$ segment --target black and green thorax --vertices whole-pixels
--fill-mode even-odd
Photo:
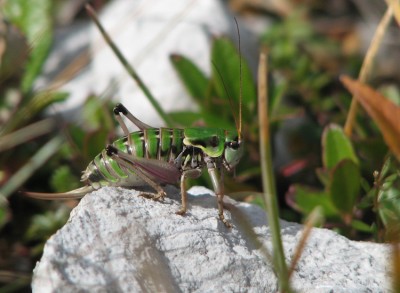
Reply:
[[[117,149],[133,156],[142,158],[162,160],[162,161],[171,162],[182,152],[184,133],[183,129],[161,128],[151,128],[131,133],[130,134],[132,144],[130,147],[126,136],[116,140],[113,144]]]
[[[130,139],[125,136],[113,142],[112,146],[119,151],[137,158],[162,161],[173,165],[181,172],[191,169],[202,169],[206,164],[204,158],[211,158],[216,162],[223,162],[225,147],[227,146],[226,142],[236,138],[234,134],[225,130],[208,128],[188,128],[184,129],[168,128],[149,128],[136,132],[130,133]],[[119,164],[103,150],[88,166],[81,179],[97,189],[103,186],[138,186],[143,183],[140,178],[136,178],[134,170],[129,170]],[[163,182],[172,184],[177,182]]]

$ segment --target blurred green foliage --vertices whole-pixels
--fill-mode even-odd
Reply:
[[[82,109],[82,120],[70,124],[52,117],[41,120],[42,113],[52,105],[68,98],[68,94],[44,89],[34,89],[33,83],[40,73],[49,51],[53,37],[53,1],[46,0],[24,1],[8,0],[1,4],[1,19],[5,34],[3,35],[4,49],[0,55],[0,96],[0,236],[1,255],[6,256],[0,269],[9,269],[7,265],[15,266],[12,261],[16,254],[12,251],[18,247],[29,247],[29,253],[19,257],[34,259],[40,256],[45,241],[66,222],[73,204],[57,202],[38,202],[21,197],[17,192],[24,189],[41,191],[62,192],[76,188],[81,185],[79,181],[80,173],[93,158],[104,146],[114,134],[115,124],[111,115],[112,106],[107,100],[89,96]],[[19,282],[19,289],[29,286],[29,279],[16,274],[14,282]],[[26,267],[29,275],[33,267]]]
[[[266,33],[263,40],[270,53],[270,69],[273,73],[271,81],[269,106],[271,115],[270,120],[276,135],[284,135],[288,141],[294,141],[295,145],[288,148],[293,160],[300,158],[306,162],[306,167],[299,171],[303,178],[290,175],[285,178],[290,185],[286,197],[287,205],[306,217],[318,206],[322,208],[327,224],[346,236],[356,238],[374,237],[377,241],[384,241],[383,232],[389,228],[388,218],[392,224],[399,217],[398,184],[398,165],[392,165],[392,172],[389,177],[394,183],[385,192],[375,184],[372,190],[379,195],[374,199],[370,197],[371,189],[367,183],[371,181],[371,176],[376,167],[383,164],[387,150],[378,132],[371,121],[360,127],[360,136],[353,142],[344,134],[342,128],[333,122],[345,123],[346,113],[343,109],[349,105],[350,100],[345,92],[336,90],[339,72],[356,73],[361,63],[360,56],[341,56],[339,43],[317,34],[302,10],[274,24]],[[200,107],[200,111],[196,113],[183,112],[171,114],[173,118],[181,124],[188,123],[212,126],[217,125],[228,128],[234,125],[233,116],[237,110],[233,108],[233,115],[227,111],[221,114],[220,107],[229,108],[227,94],[237,105],[239,96],[238,55],[236,49],[228,40],[216,38],[212,49],[213,73],[209,79],[189,60],[183,56],[174,55],[171,59],[186,88]],[[226,185],[232,190],[259,188],[260,169],[254,167],[259,159],[257,130],[258,126],[255,117],[255,91],[254,82],[248,67],[244,61],[243,72],[243,133],[247,148],[246,160],[238,168],[236,182],[227,179]],[[284,132],[283,126],[291,120],[297,121],[304,137],[297,138],[298,133]],[[391,88],[391,97],[395,100],[399,93],[398,89]],[[346,62],[345,58],[359,60],[359,62]],[[293,220],[293,214],[282,212]],[[252,202],[261,203],[257,196]],[[308,125],[304,130],[301,124]],[[341,69],[337,64],[345,65]],[[313,179],[305,181],[304,177]],[[364,189],[360,188],[364,182]]]
[[[5,18],[21,30],[25,37],[29,48],[25,69],[21,79],[20,88],[24,94],[31,90],[34,80],[40,72],[43,64],[50,48],[53,36],[53,30],[51,12],[52,1],[46,0],[35,0],[31,1],[19,0],[9,0],[4,2],[2,9]]]
[[[390,156],[379,132],[371,119],[361,118],[353,141],[346,137],[341,127],[333,122],[343,125],[346,118],[350,95],[338,89],[337,77],[344,72],[354,76],[358,73],[363,56],[347,55],[343,54],[340,44],[317,33],[305,10],[301,10],[277,21],[265,34],[264,41],[270,52],[270,66],[275,78],[275,83],[284,87],[282,102],[292,109],[301,108],[305,114],[300,120],[310,121],[304,135],[312,129],[317,133],[321,133],[319,141],[321,147],[318,153],[320,160],[315,160],[312,150],[314,141],[303,142],[299,146],[309,148],[307,152],[299,151],[291,152],[295,159],[299,157],[308,163],[300,172],[302,177],[291,174],[285,178],[290,184],[285,198],[288,206],[299,212],[304,217],[308,216],[315,207],[320,206],[327,221],[326,225],[349,237],[360,239],[373,237],[377,241],[383,241],[389,229],[397,229],[400,203],[398,196],[399,166]],[[381,88],[392,101],[398,102],[399,87],[385,86]],[[303,180],[313,173],[316,175],[315,180]],[[384,178],[390,178],[392,184],[383,184]],[[385,167],[386,172],[376,171],[389,164],[391,168]],[[278,134],[281,130],[283,123],[276,130]],[[385,221],[388,214],[391,221]]]
[[[208,79],[195,64],[185,57],[178,55],[171,56],[171,60],[173,65],[189,93],[191,94],[194,100],[199,106],[199,112],[187,111],[173,112],[169,114],[178,125],[186,127],[193,125],[215,127],[226,129],[236,129],[237,127],[235,120],[239,123],[239,112],[240,88],[240,57],[233,43],[229,40],[225,38],[216,38],[213,43],[211,51],[211,58],[212,75]],[[242,133],[246,146],[247,150],[258,148],[257,134],[256,95],[255,81],[246,62],[242,61],[242,92],[243,96],[242,105]],[[246,160],[236,172],[237,178],[244,177],[248,177],[245,173],[254,166],[254,162]],[[238,179],[237,183],[227,178],[227,185],[231,185],[230,190],[237,190],[237,185],[244,187],[243,180]],[[251,175],[255,177],[259,172],[259,168],[258,171]],[[203,176],[203,180],[207,181],[207,176]],[[249,152],[244,156],[249,157]],[[249,185],[245,187],[252,189]]]
[[[63,205],[55,210],[49,210],[43,213],[37,214],[32,217],[31,224],[26,232],[25,238],[31,241],[37,243],[37,244],[33,246],[31,252],[33,256],[40,256],[43,250],[44,244],[48,240],[49,236],[53,234],[65,224],[66,220],[69,216],[71,209],[67,206]]]
[[[326,221],[325,225],[351,238],[384,241],[388,233],[398,230],[400,221],[400,164],[389,154],[377,128],[371,120],[364,117],[359,118],[357,134],[351,141],[342,131],[351,97],[339,84],[337,78],[343,72],[356,76],[363,57],[359,55],[344,55],[339,41],[317,32],[305,10],[298,10],[284,17],[276,17],[262,38],[262,45],[268,48],[270,60],[269,110],[281,215],[286,219],[300,221],[310,215],[315,207],[321,207]],[[27,51],[13,73],[3,68],[10,63],[7,53],[1,56],[0,140],[15,141],[15,147],[0,149],[0,221],[1,245],[11,250],[15,243],[22,243],[31,249],[31,257],[37,256],[47,238],[64,224],[74,203],[51,203],[22,199],[15,193],[22,189],[37,191],[62,192],[80,187],[79,174],[104,146],[116,138],[116,128],[110,100],[92,96],[88,97],[81,110],[81,118],[79,122],[52,121],[58,128],[51,127],[47,124],[22,141],[18,132],[38,121],[43,111],[53,104],[68,98],[68,93],[49,91],[36,91],[32,86],[42,67],[53,39],[52,16],[52,0],[22,1],[8,0],[2,8],[4,16],[12,27],[18,28]],[[238,119],[240,86],[239,54],[235,45],[225,37],[214,39],[211,54],[211,77],[205,74],[187,56],[171,55],[171,61],[183,84],[198,106],[198,111],[184,111],[169,113],[172,120],[181,127],[204,126],[234,129]],[[255,78],[246,62],[242,57],[243,133],[247,153],[236,171],[236,179],[225,175],[225,186],[228,191],[261,191],[259,160],[260,162]],[[385,84],[382,88],[383,94],[399,105],[400,93],[398,86]],[[264,206],[261,197],[255,192],[245,196],[241,193],[241,199]]]

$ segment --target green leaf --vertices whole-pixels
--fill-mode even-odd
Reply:
[[[327,193],[323,191],[319,191],[306,186],[296,184],[291,187],[287,195],[288,202],[290,206],[303,213],[307,215],[313,211],[315,207],[320,206],[322,209],[323,213],[326,218],[339,217],[338,212],[332,204],[329,198]]]
[[[84,140],[86,135],[85,131],[76,125],[71,124],[68,128],[72,145],[72,147],[76,148],[79,152],[79,154],[82,154],[82,150],[84,145]]]
[[[19,27],[21,31],[25,34],[28,42],[31,49],[21,85],[24,92],[28,92],[30,90],[34,80],[40,72],[41,69],[50,48],[52,40],[52,33],[51,12],[52,0],[33,0],[29,1],[23,0],[9,0],[5,2],[4,9],[5,16],[10,19],[13,23]]]
[[[236,126],[232,122],[225,120],[221,119],[221,117],[217,115],[210,113],[206,111],[199,113],[192,112],[188,112],[184,111],[185,112],[177,112],[169,113],[173,121],[177,123],[183,127],[188,127],[193,126],[198,127],[204,126],[224,129],[229,130],[234,130]]]
[[[57,169],[56,169],[51,178],[51,179],[50,183],[53,189],[57,192],[64,192],[72,190],[77,188],[80,186],[79,181],[79,180],[76,176],[72,174],[71,169],[67,166],[62,166]]]
[[[170,116],[174,122],[183,127],[187,127],[192,126],[197,122],[201,121],[202,119],[202,115],[199,113],[187,111],[183,111],[179,112],[175,112],[169,113]]]
[[[344,159],[349,159],[358,165],[358,160],[353,149],[352,145],[350,141],[344,133],[342,128],[335,124],[331,124],[324,129],[322,140],[323,152],[323,163],[325,168],[331,169]]]
[[[212,113],[202,112],[202,117],[208,127],[214,127],[223,129],[228,130],[234,130],[235,128],[235,124],[232,122],[227,120],[221,119],[221,117],[217,115]]]
[[[332,170],[330,184],[328,188],[329,195],[332,202],[337,209],[344,214],[351,214],[359,194],[360,188],[360,179],[361,181],[360,171],[358,166],[355,162],[350,159],[344,159],[337,164]]]
[[[265,210],[266,208],[265,202],[262,195],[260,196],[255,196],[253,200],[249,203],[257,205],[263,209]]]
[[[86,160],[85,164],[87,164],[97,155],[105,148],[107,142],[108,132],[101,129],[97,129],[99,130],[89,132],[85,134],[85,138],[82,153],[84,157]]]
[[[47,56],[52,43],[52,35],[49,31],[45,31],[39,36],[37,38],[36,44],[31,43],[32,50],[29,58],[25,68],[26,69],[23,76],[21,86],[23,92],[28,92],[31,88],[35,79],[40,73],[45,60]]]
[[[206,96],[209,84],[209,80],[194,63],[185,57],[180,55],[173,54],[170,58],[174,67],[187,90],[192,97],[201,103],[201,102]]]
[[[400,126],[399,122],[400,110],[400,106],[397,105],[372,88],[359,81],[353,80],[346,76],[342,76],[341,81],[348,89],[352,93],[354,98],[363,106],[366,111],[377,124],[382,133],[384,139],[391,151],[400,162],[400,146],[398,138],[400,137]]]
[[[372,233],[373,231],[373,227],[361,221],[357,220],[352,220],[351,225],[353,228],[359,231],[368,233]]]
[[[46,163],[49,158],[58,151],[63,143],[63,139],[57,135],[49,141],[34,154],[27,163],[18,170],[0,189],[0,193],[3,197],[7,197],[20,188],[21,185],[37,170]]]
[[[388,190],[383,192],[382,192],[379,198],[379,206],[378,204],[379,209],[378,211],[383,223],[384,223],[385,227],[397,226],[398,228],[400,221],[400,189],[392,188]]]
[[[326,186],[328,185],[330,180],[329,175],[329,171],[323,168],[317,168],[315,171],[318,178],[323,185]]]
[[[296,109],[292,107],[288,107],[282,103],[283,98],[286,91],[287,91],[288,85],[285,81],[274,81],[276,82],[271,82],[269,86],[270,97],[268,100],[269,106],[268,104],[269,112],[271,116],[270,120],[278,120],[280,116],[281,117],[289,116],[290,115],[297,111]],[[285,118],[281,118],[282,120]]]
[[[10,217],[9,205],[7,200],[4,196],[0,195],[0,231],[3,227],[8,221]]]
[[[371,191],[371,185],[370,187],[369,183],[365,178],[361,178],[361,179],[360,183],[363,191],[367,194]]]
[[[108,100],[102,99],[96,96],[89,96],[86,100],[82,109],[82,118],[85,130],[91,131],[95,131],[100,129],[108,134],[114,127],[114,121],[113,117],[109,114],[112,113],[109,102]]]
[[[382,185],[382,190],[387,190],[391,188],[397,181],[399,177],[399,175],[395,173],[396,174],[392,174],[386,177]]]
[[[68,96],[68,94],[63,92],[55,92],[48,91],[42,92],[35,94],[28,103],[22,106],[8,122],[0,132],[1,134],[5,134],[20,127],[22,125],[29,121],[29,120],[42,111],[47,107],[52,104],[57,102],[64,101]]]
[[[49,235],[53,234],[64,225],[68,218],[70,213],[70,209],[64,205],[59,208],[58,210],[54,211],[49,211],[44,214],[38,214],[33,217],[31,221],[31,225],[27,231],[25,237],[29,240],[40,240],[44,241],[48,239]]]
[[[382,178],[386,176],[391,169],[393,160],[392,161],[392,157],[390,155],[385,158],[384,164],[382,168],[380,176],[382,177]]]
[[[214,64],[212,71],[213,80],[216,87],[217,92],[220,97],[225,97],[228,95],[232,98],[234,102],[238,103],[240,94],[240,57],[233,44],[228,38],[219,38],[214,41],[212,49],[212,61]],[[254,108],[256,99],[256,92],[255,83],[249,67],[242,57],[242,73],[243,105],[247,107],[250,111]],[[226,94],[223,82],[229,92]],[[223,83],[221,80],[222,77]]]

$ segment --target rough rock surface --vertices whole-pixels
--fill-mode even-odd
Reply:
[[[174,214],[180,205],[179,191],[174,187],[167,187],[168,197],[162,203],[139,196],[137,191],[119,188],[104,188],[85,196],[73,211],[67,224],[48,240],[41,260],[35,267],[32,286],[34,292],[222,292],[278,292],[277,281],[270,264],[247,236],[240,224],[240,212],[247,217],[265,246],[271,249],[270,233],[264,211],[255,206],[226,199],[226,203],[231,212],[225,211],[226,216],[233,224],[233,229],[227,229],[218,219],[215,198],[209,190],[202,187],[195,187],[189,190],[189,209],[186,217]],[[351,241],[331,231],[323,229],[314,229],[292,279],[293,287],[301,292],[390,292],[389,248],[384,245]],[[281,221],[281,229],[287,261],[291,259],[301,235],[302,225]]]

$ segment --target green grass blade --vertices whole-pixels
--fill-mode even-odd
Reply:
[[[55,128],[55,121],[49,118],[29,125],[12,133],[6,135],[0,138],[0,152],[10,149],[16,146],[26,142],[32,139],[50,132]]]
[[[0,131],[0,135],[6,134],[18,128],[43,110],[50,105],[56,102],[64,101],[68,96],[68,94],[60,92],[45,91],[37,94],[30,99],[26,104],[22,106],[8,122],[4,126]]]
[[[331,201],[336,208],[343,214],[348,221],[350,221],[355,204],[357,199],[359,195],[361,177],[359,167],[355,162],[350,159],[344,159],[337,164],[332,170],[330,176],[330,183],[328,187],[329,194]]]
[[[285,292],[290,292],[289,275],[284,253],[280,231],[279,216],[279,212],[276,198],[277,197],[272,163],[271,150],[271,146],[269,130],[267,95],[267,60],[266,53],[262,52],[260,56],[259,75],[259,97],[258,104],[260,132],[260,149],[261,157],[262,179],[265,201],[267,209],[267,215],[271,233],[273,248],[273,258],[274,266],[278,276],[280,291]]]
[[[130,76],[136,81],[138,85],[154,108],[164,121],[169,127],[173,127],[173,122],[171,118],[166,114],[145,84],[144,83],[134,69],[129,63],[107,33],[104,28],[101,24],[95,12],[92,7],[88,4],[85,5],[86,9],[88,13],[96,25],[103,37],[123,66]]]
[[[5,15],[14,22],[26,36],[30,48],[29,57],[27,62],[22,80],[21,87],[23,92],[26,93],[30,90],[35,79],[40,72],[48,53],[52,42],[52,29],[51,12],[52,0],[33,0],[29,1],[21,0],[13,0],[11,1],[5,1],[4,10]]]
[[[63,138],[57,136],[52,139],[43,146],[25,165],[14,174],[0,190],[0,195],[6,197],[6,198],[16,191],[17,191],[24,182],[37,170],[54,154],[59,150],[63,142]]]
[[[183,83],[186,89],[193,98],[201,105],[202,101],[206,97],[209,83],[208,79],[200,69],[190,60],[183,56],[174,54],[170,58],[174,67]]]
[[[384,42],[383,39],[386,32],[390,24],[392,18],[393,12],[389,5],[384,15],[380,21],[374,35],[366,54],[360,71],[358,80],[362,82],[366,82],[373,69],[374,59],[375,59],[380,46]],[[344,131],[347,136],[351,137],[354,125],[356,124],[356,117],[358,106],[358,102],[353,94],[353,96],[351,104],[344,127]]]
[[[211,55],[212,53],[212,61],[216,65],[212,67],[213,78],[217,92],[220,97],[225,97],[228,93],[234,101],[238,103],[240,99],[240,76],[238,75],[242,74],[243,91],[243,104],[246,108],[246,110],[252,110],[255,105],[256,90],[254,80],[249,67],[246,62],[243,62],[242,67],[242,73],[241,74],[239,68],[240,66],[240,57],[233,43],[228,38],[219,38],[214,40]],[[226,93],[223,85],[220,79],[218,71],[223,78],[224,83],[230,92]]]
[[[323,150],[323,158],[324,167],[330,169],[334,168],[340,161],[344,159],[348,159],[352,160],[356,164],[358,164],[358,160],[350,140],[345,134],[342,128],[335,124],[331,124],[324,129],[322,140]]]
[[[322,211],[324,216],[330,218],[339,217],[338,212],[335,207],[332,203],[327,192],[322,190],[317,190],[304,185],[298,184],[294,184],[290,189],[287,195],[293,203],[289,205],[303,214],[309,215],[316,207],[320,207]]]

